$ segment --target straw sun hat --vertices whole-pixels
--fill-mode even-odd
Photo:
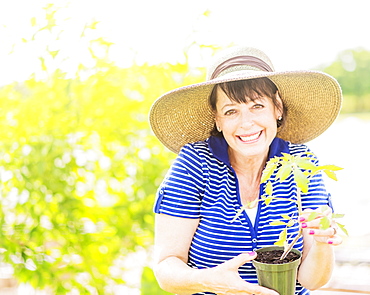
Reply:
[[[283,102],[287,109],[287,114],[283,128],[279,130],[277,136],[293,143],[304,143],[315,138],[324,132],[333,122],[339,113],[341,107],[342,97],[340,86],[334,78],[324,73],[315,71],[289,71],[281,72],[275,71],[269,58],[260,50],[248,47],[235,47],[224,51],[215,57],[208,69],[207,81],[179,88],[171,91],[158,98],[152,106],[149,118],[153,132],[162,143],[173,152],[178,153],[182,146],[188,143],[203,140],[209,137],[214,125],[214,114],[208,102],[210,94],[215,84],[226,82],[267,77],[276,85]]]

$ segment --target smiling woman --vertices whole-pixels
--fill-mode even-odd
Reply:
[[[334,78],[323,73],[310,71],[276,72],[267,56],[256,48],[236,47],[225,51],[216,57],[208,70],[208,81],[179,88],[165,94],[153,104],[150,115],[152,129],[159,139],[170,149],[179,154],[158,191],[154,210],[156,214],[155,244],[157,253],[155,273],[159,283],[166,291],[182,294],[252,294],[277,295],[275,291],[257,285],[257,274],[251,262],[256,256],[255,250],[272,245],[279,240],[279,232],[272,224],[280,220],[282,214],[298,217],[299,213],[294,201],[299,193],[292,177],[281,183],[271,181],[277,196],[268,206],[263,202],[259,202],[265,184],[260,184],[262,172],[268,160],[284,153],[292,155],[312,154],[304,143],[324,132],[335,119],[339,111],[342,97],[339,85]],[[304,253],[299,270],[295,294],[308,295],[310,289],[315,289],[328,282],[333,264],[333,244],[340,244],[341,238],[331,235],[307,235],[300,237],[294,247]],[[322,205],[331,205],[330,195],[326,191],[321,174],[317,174],[310,179],[311,190],[302,196],[304,209],[316,210]],[[257,208],[244,213],[233,220],[240,208],[251,203]],[[298,229],[297,224],[289,229],[289,234],[295,236]],[[321,232],[312,226],[305,229]]]

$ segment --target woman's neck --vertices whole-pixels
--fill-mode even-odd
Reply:
[[[265,166],[267,159],[267,153],[266,155],[251,157],[243,157],[238,155],[229,149],[229,160],[231,165],[235,171],[239,174],[243,175],[248,182],[253,183],[257,181],[259,182],[261,178],[262,172]]]
[[[232,152],[229,152],[229,156],[230,162],[237,176],[238,181],[239,185],[239,192],[240,198],[242,205],[248,208],[252,208],[257,206],[260,188],[260,183],[263,169],[264,169],[267,157],[239,158],[234,156]]]

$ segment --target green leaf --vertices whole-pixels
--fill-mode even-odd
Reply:
[[[345,215],[346,214],[341,214],[335,213],[331,215],[333,216],[332,217],[335,219],[339,218],[343,218]]]
[[[317,168],[321,170],[337,171],[344,169],[340,167],[335,165],[324,165],[322,166],[318,166]]]
[[[336,223],[342,231],[344,234],[348,236],[349,235],[347,230],[343,224],[336,222]]]
[[[298,187],[303,193],[307,193],[308,191],[308,183],[309,183],[308,179],[304,174],[299,168],[295,168],[293,172],[294,172],[294,178],[296,182]]]
[[[296,222],[295,219],[293,219],[289,220],[289,222],[287,224],[288,228],[289,227],[293,226]]]
[[[267,163],[262,173],[261,179],[261,183],[265,183],[271,176],[276,168],[278,163],[278,158],[276,157],[271,159],[267,162]]]
[[[266,198],[265,201],[265,205],[268,206],[271,202],[273,198],[270,196]]]
[[[282,225],[286,225],[286,223],[282,221],[273,221],[269,223],[270,225],[275,226]]]
[[[320,223],[320,229],[324,229],[323,230],[330,228],[331,224],[330,220],[327,216],[323,216],[325,217],[321,218]]]
[[[291,161],[294,157],[294,156],[288,153],[282,153],[282,157],[280,157],[283,161],[287,162]]]
[[[273,194],[273,187],[271,182],[269,180],[266,185],[265,190],[266,194],[270,196]]]
[[[333,171],[327,170],[323,170],[326,175],[330,178],[336,181],[337,181],[337,179],[336,175]]]
[[[291,173],[292,171],[292,167],[291,163],[288,162],[288,163],[283,162],[281,168],[280,166],[279,170],[276,175],[279,181],[283,181],[287,179]]]
[[[316,166],[317,167],[312,161],[312,158],[308,158],[300,157],[295,160],[295,162],[300,169],[310,170],[312,171],[316,170]]]
[[[282,214],[281,217],[284,219],[289,220],[292,218],[287,214]]]
[[[329,210],[331,210],[329,206],[327,205],[323,205],[319,207],[319,208],[322,213],[324,213]]]
[[[284,246],[286,244],[287,238],[287,230],[285,227],[284,231],[283,229],[279,235],[279,239],[274,244],[278,246]]]
[[[315,219],[318,215],[319,213],[316,211],[312,211],[314,212],[311,212],[307,220],[307,221],[311,221]]]
[[[279,239],[279,240],[274,243],[274,245],[282,247],[285,245],[285,241],[283,241]]]

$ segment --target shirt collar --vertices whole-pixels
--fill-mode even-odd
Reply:
[[[222,137],[211,136],[208,141],[208,145],[211,152],[216,158],[231,167],[228,154],[228,145],[225,139]],[[289,142],[279,138],[275,137],[270,146],[268,160],[276,156],[280,157],[284,153],[289,153]]]

